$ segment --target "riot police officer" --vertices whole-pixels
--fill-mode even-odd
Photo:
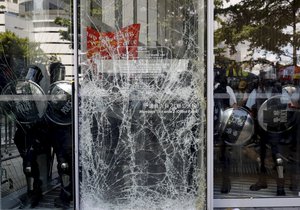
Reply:
[[[275,95],[281,94],[281,90],[279,86],[276,85],[276,75],[269,72],[261,72],[260,79],[260,85],[255,103],[250,109],[258,111],[255,114],[257,122],[256,132],[259,139],[259,145],[260,153],[258,158],[259,170],[259,176],[258,181],[250,186],[250,191],[256,191],[262,189],[268,188],[266,177],[267,167],[266,169],[267,148],[270,147],[274,164],[277,170],[277,176],[276,180],[277,186],[277,195],[280,196],[285,195],[284,185],[283,164],[283,160],[280,154],[280,143],[284,137],[283,133],[277,132],[272,131],[271,124],[265,127],[265,123],[269,122],[268,118],[267,109],[271,109],[272,106],[276,106],[277,102],[280,102],[280,97],[275,98]]]
[[[50,146],[49,142],[46,138],[47,134],[47,128],[40,122],[41,125],[33,124],[29,124],[31,125],[26,124],[18,123],[16,133],[15,131],[14,141],[21,156],[23,160],[23,171],[26,177],[27,187],[27,201],[24,203],[29,203],[32,208],[38,205],[39,202],[42,198],[42,182],[40,178],[40,168],[37,159],[39,155],[49,153]]]
[[[48,121],[49,126],[48,135],[51,140],[54,151],[56,155],[57,161],[57,166],[61,187],[60,194],[59,198],[55,199],[54,203],[56,207],[68,208],[73,198],[72,154],[72,90],[72,81],[65,81],[65,68],[63,64],[59,62],[54,62],[49,65],[50,74],[50,78],[51,84],[49,88],[49,95],[53,97],[48,103],[46,114]]]
[[[20,96],[20,100],[12,101],[14,100],[8,101],[3,104],[3,108],[4,112],[15,119],[16,119],[17,128],[14,137],[14,141],[21,156],[23,161],[23,171],[26,177],[27,185],[27,198],[26,202],[30,203],[32,208],[33,207],[37,206],[42,197],[42,189],[41,191],[42,182],[40,178],[40,171],[37,159],[40,154],[47,154],[50,150],[50,144],[46,137],[47,127],[44,121],[44,114],[46,107],[46,102],[42,100],[37,102],[34,98],[32,100],[22,99],[23,95],[30,95],[34,93],[32,96],[43,96],[45,91],[48,86],[49,78],[47,70],[45,69],[43,65],[30,65],[25,79],[24,80],[20,79],[12,81],[3,89],[2,94],[9,95],[15,95]],[[41,86],[46,88],[42,90]]]
[[[230,176],[230,160],[228,152],[228,147],[225,141],[224,136],[220,133],[218,128],[218,124],[220,120],[220,115],[221,111],[227,108],[232,107],[236,107],[237,101],[234,93],[231,87],[227,85],[227,80],[224,69],[215,68],[215,72],[214,99],[214,137],[216,144],[220,144],[220,157],[219,157],[221,164],[223,174],[222,179],[221,193],[229,193],[231,188],[231,184],[229,174]]]

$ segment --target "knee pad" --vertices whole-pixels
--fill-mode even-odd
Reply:
[[[69,166],[69,164],[65,162],[61,163],[61,169],[64,170],[68,170]]]
[[[27,163],[23,165],[23,171],[26,177],[32,176],[32,168],[31,164]]]
[[[67,162],[63,162],[59,164],[59,168],[61,180],[63,187],[66,187],[70,185],[70,176],[68,172],[69,172],[69,164]]]
[[[24,169],[24,173],[27,175],[31,174],[32,170],[31,166],[26,166]]]
[[[283,159],[280,157],[276,157],[276,166],[283,166]]]
[[[276,167],[278,175],[278,178],[284,178],[283,171],[283,159],[280,157],[276,157]]]
[[[58,170],[62,173],[66,173],[69,169],[69,164],[65,161],[61,162],[58,164]]]

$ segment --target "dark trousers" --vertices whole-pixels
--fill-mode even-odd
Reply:
[[[62,199],[67,200],[72,200],[73,192],[73,157],[72,148],[73,150],[72,135],[72,125],[63,126],[59,125],[56,125],[52,124],[49,129],[49,135],[52,140],[52,143],[54,151],[56,155],[57,161],[57,168],[61,183],[61,193],[60,195]],[[69,178],[67,183],[66,184],[65,177]],[[62,164],[67,164],[67,167],[63,167],[65,166]]]

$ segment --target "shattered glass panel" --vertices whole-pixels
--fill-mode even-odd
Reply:
[[[205,95],[204,36],[205,29],[204,12],[204,2],[189,0],[165,0],[161,1],[137,0],[112,1],[104,0],[94,0],[81,3],[81,33],[80,60],[81,76],[79,94],[79,132],[80,208],[85,209],[185,209],[204,209],[206,205],[206,158],[205,122],[206,104]]]

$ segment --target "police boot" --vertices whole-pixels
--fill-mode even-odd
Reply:
[[[33,184],[33,189],[31,199],[31,206],[32,208],[36,207],[39,203],[43,196],[42,195],[42,191],[41,187],[42,185],[42,181],[38,179],[39,180],[35,180]]]
[[[277,181],[277,196],[285,196],[286,194],[284,189],[284,185],[285,181],[284,178],[277,178],[276,183]]]
[[[258,181],[254,184],[250,186],[250,190],[253,191],[257,191],[261,189],[265,189],[269,186],[267,186],[266,175],[267,174],[263,173],[259,175]]]
[[[220,192],[226,194],[230,192],[231,188],[230,172],[229,165],[230,167],[229,158],[225,155],[224,155],[226,151],[223,151],[223,153],[220,159],[222,166],[222,184]]]
[[[276,166],[278,177],[276,181],[277,183],[277,196],[285,196],[286,194],[284,188],[284,182],[285,182],[283,174],[283,160],[282,158],[277,156],[276,159]]]
[[[25,208],[29,207],[30,204],[31,206],[31,201],[33,194],[33,180],[34,180],[32,176],[29,175],[31,174],[25,174],[26,176],[27,189],[27,193],[26,196],[20,198],[21,200],[21,208]]]
[[[222,193],[226,194],[230,192],[231,188],[231,182],[230,178],[226,175],[223,176],[223,177],[221,189],[221,193]]]
[[[257,191],[261,189],[265,189],[269,186],[267,186],[266,175],[266,170],[265,166],[262,166],[261,161],[261,159],[259,158],[257,158],[258,167],[260,168],[260,174],[257,182],[254,184],[250,186],[250,190],[253,191]]]

